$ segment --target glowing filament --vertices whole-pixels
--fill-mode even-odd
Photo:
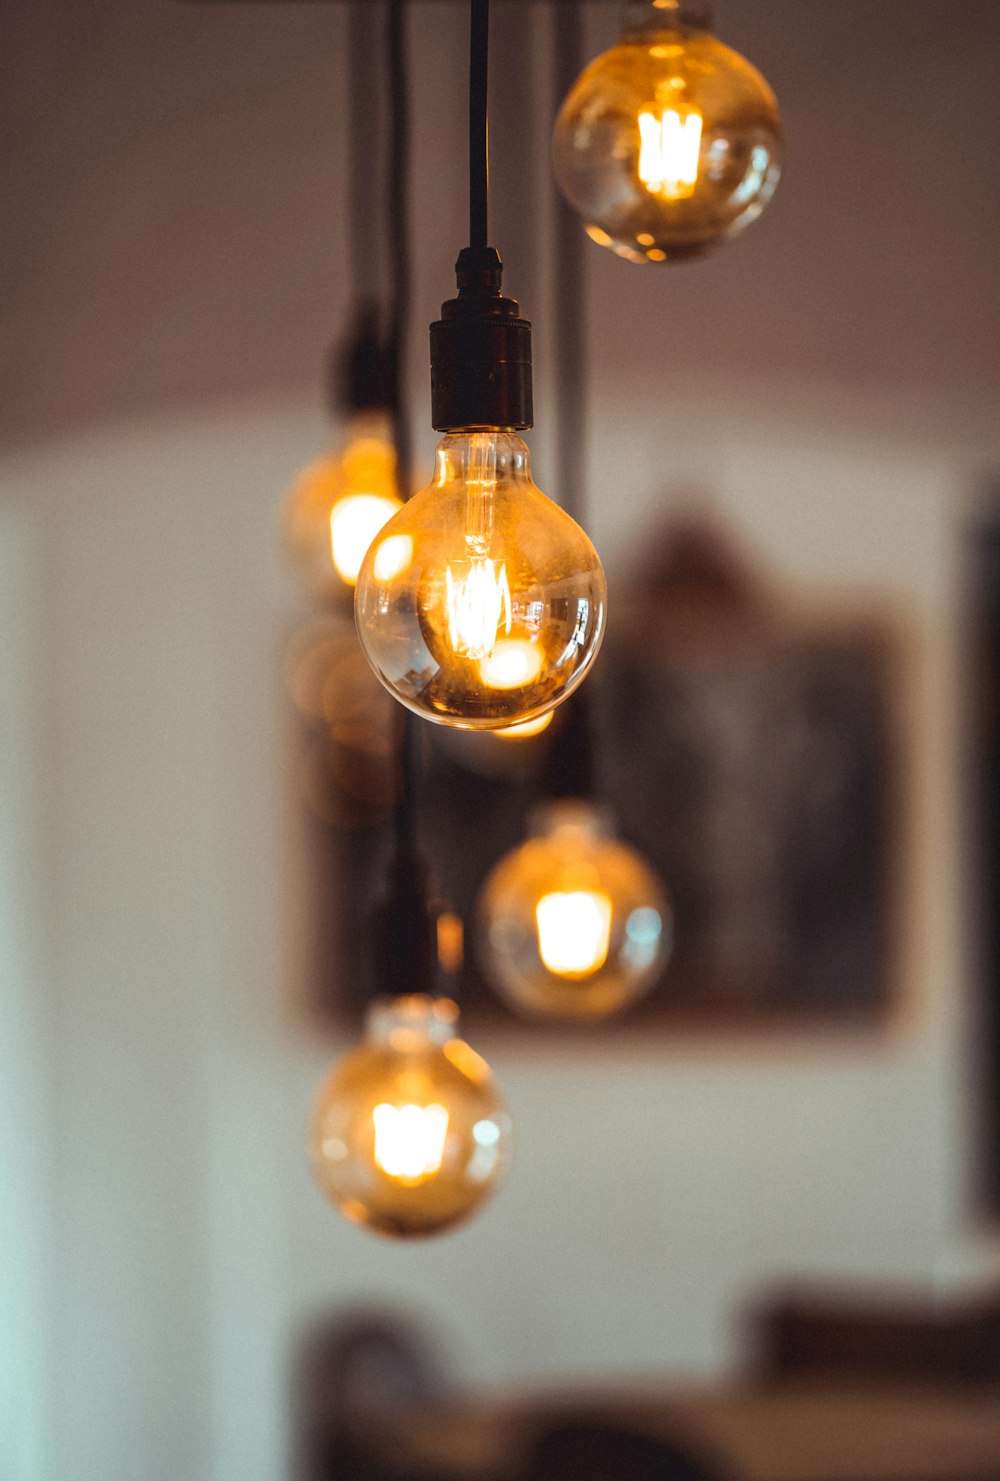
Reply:
[[[449,641],[456,655],[476,660],[484,659],[492,653],[499,631],[510,632],[512,620],[511,598],[505,564],[484,556],[475,556],[467,560],[449,562],[446,568],[446,601]]]
[[[535,910],[540,954],[545,967],[554,974],[569,977],[583,977],[598,971],[604,964],[608,955],[612,909],[612,902],[604,892],[586,891],[549,893],[538,900]]]
[[[638,176],[649,192],[670,200],[681,200],[693,195],[697,181],[703,120],[700,112],[690,111],[683,116],[675,109],[664,109],[658,119],[652,112],[639,113],[640,148]]]
[[[445,1107],[436,1103],[425,1105],[410,1103],[399,1106],[381,1103],[374,1107],[372,1114],[374,1129],[374,1159],[377,1166],[387,1175],[407,1184],[417,1184],[436,1174],[441,1168],[450,1115]]]
[[[399,500],[391,496],[371,494],[351,494],[334,503],[329,516],[332,560],[337,571],[344,581],[351,585],[356,583],[360,567],[371,544],[386,523],[402,506]]]

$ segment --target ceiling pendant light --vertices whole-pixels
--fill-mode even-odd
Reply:
[[[633,262],[661,262],[694,257],[736,236],[761,214],[776,189],[781,171],[783,132],[777,101],[764,78],[748,61],[713,37],[708,0],[629,0],[622,40],[587,66],[564,100],[556,121],[553,140],[554,169],[561,189],[593,240]]]
[[[491,987],[520,1015],[554,1020],[599,1021],[621,1012],[644,995],[662,974],[672,946],[672,914],[663,886],[652,869],[635,850],[615,836],[611,810],[596,799],[594,739],[586,694],[573,700],[561,731],[554,737],[547,760],[542,800],[529,818],[528,837],[496,864],[485,879],[476,903],[476,957]]]
[[[661,883],[636,851],[615,838],[610,810],[595,800],[597,763],[590,691],[573,698],[550,742],[543,786],[544,800],[530,817],[528,838],[499,861],[487,877],[477,900],[477,958],[491,986],[518,1014],[556,1020],[599,1021],[625,1009],[654,985],[670,952],[672,917]],[[582,237],[564,204],[558,204],[553,242],[558,287],[555,300],[555,345],[558,388],[557,462],[562,502],[579,511],[586,495],[585,454],[581,431],[586,425],[586,302]],[[574,6],[553,6],[555,96],[560,97],[579,64],[580,22]]]
[[[528,838],[493,867],[478,900],[478,958],[493,988],[517,1012],[536,1018],[597,1021],[624,1010],[652,987],[665,964],[671,945],[671,914],[658,878],[637,853],[614,836],[609,810],[584,797],[546,801],[532,815]]]
[[[397,479],[397,459],[393,436],[392,390],[386,365],[386,352],[379,339],[374,306],[368,306],[360,313],[356,329],[340,358],[336,396],[337,410],[347,416],[345,434],[340,444],[302,471],[290,492],[285,513],[286,538],[291,554],[313,600],[332,605],[355,585],[364,554],[387,521],[402,508]]]
[[[395,849],[386,896],[375,911],[370,931],[380,996],[368,1010],[364,1041],[332,1068],[317,1093],[309,1136],[312,1167],[321,1191],[346,1218],[377,1233],[403,1238],[438,1234],[470,1216],[497,1186],[510,1159],[511,1121],[488,1064],[457,1033],[458,1008],[437,989],[443,968],[456,975],[455,921],[430,900],[427,869],[417,850],[415,805],[416,761],[415,721],[403,716],[401,792],[394,816]]]
[[[310,1132],[311,1161],[320,1188],[346,1218],[378,1233],[404,1238],[440,1233],[472,1214],[497,1185],[509,1159],[511,1123],[488,1065],[456,1032],[458,1007],[437,990],[443,970],[456,977],[462,934],[455,919],[430,902],[427,870],[418,852],[415,804],[417,770],[415,724],[410,715],[396,710],[402,721],[399,798],[393,818],[395,848],[387,894],[370,926],[380,997],[368,1011],[365,1041],[332,1069],[318,1092]],[[400,370],[404,351],[409,297],[407,88],[403,0],[389,0],[386,12],[394,171],[390,201],[393,247],[393,324],[389,347],[397,462],[404,475],[409,463],[406,401]]]
[[[451,1000],[418,993],[378,1000],[368,1012],[365,1041],[336,1066],[321,1087],[315,1104],[311,1134],[312,1163],[321,1188],[345,1217],[378,1233],[401,1238],[441,1233],[471,1215],[496,1187],[509,1158],[510,1122],[487,1063],[455,1033],[459,1010]]]
[[[433,481],[387,524],[368,551],[359,574],[355,600],[358,634],[371,666],[398,700],[426,719],[458,728],[493,730],[529,721],[551,710],[578,685],[596,655],[604,633],[606,584],[598,555],[584,531],[537,488],[531,477],[529,452],[519,433],[532,424],[530,324],[519,317],[517,302],[501,294],[501,261],[487,242],[487,108],[488,0],[472,0],[470,87],[470,246],[462,251],[457,262],[458,296],[443,305],[441,319],[431,326],[432,422],[445,435],[438,447]]]

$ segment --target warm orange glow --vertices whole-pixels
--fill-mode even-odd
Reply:
[[[518,741],[538,735],[548,728],[554,717],[554,712],[550,711],[542,715],[530,720],[492,732],[498,739],[509,741]]]
[[[444,911],[437,917],[436,930],[438,957],[443,972],[454,974],[461,970],[464,959],[464,927],[461,917],[452,911]]]
[[[355,417],[348,429],[343,451],[328,454],[305,469],[294,486],[287,506],[286,526],[293,555],[314,594],[324,600],[336,596],[346,586],[354,586],[367,551],[383,526],[403,507],[397,487],[395,450],[390,420],[384,413],[364,412]]]
[[[536,918],[540,955],[546,968],[555,974],[566,977],[582,977],[598,971],[604,964],[608,955],[613,901],[604,892],[580,890],[545,894],[536,904]]]
[[[449,1121],[448,1109],[438,1103],[394,1105],[384,1102],[375,1106],[372,1112],[374,1131],[374,1162],[385,1174],[408,1186],[414,1186],[435,1175],[441,1168]]]
[[[332,559],[337,572],[346,583],[353,586],[356,582],[359,570],[369,547],[384,525],[402,506],[401,501],[391,495],[364,493],[346,495],[334,504],[329,515]]]
[[[428,720],[462,729],[498,730],[553,709],[579,682],[597,650],[603,630],[606,588],[598,557],[585,533],[532,483],[528,448],[515,433],[452,433],[438,445],[434,481],[406,503],[371,547],[359,574],[355,604],[357,632],[366,655],[378,677],[395,696]]]
[[[334,1067],[319,1090],[310,1135],[313,1166],[323,1191],[347,1218],[379,1233],[400,1238],[423,1236],[448,1228],[471,1214],[499,1181],[509,1154],[509,1120],[487,1064],[456,1035],[458,1011],[453,1001],[416,994],[375,1001],[368,1013],[365,1040]]]
[[[379,545],[374,556],[374,572],[377,579],[383,582],[389,582],[404,574],[409,569],[413,555],[413,539],[407,535],[392,535],[384,539]]]
[[[512,616],[510,591],[505,564],[486,557],[474,557],[467,561],[449,562],[445,572],[448,631],[448,639],[456,655],[473,659],[485,659],[492,653],[499,630],[510,631]]]
[[[703,120],[701,113],[695,110],[670,107],[662,110],[659,115],[645,111],[639,114],[640,151],[638,167],[638,177],[649,191],[667,200],[682,200],[693,196],[697,184]]]
[[[484,683],[495,689],[510,690],[534,683],[541,671],[544,663],[543,655],[537,644],[524,639],[500,639],[495,642],[492,649],[480,662],[480,671]]]

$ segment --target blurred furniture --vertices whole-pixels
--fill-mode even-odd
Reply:
[[[401,1415],[442,1401],[447,1389],[438,1359],[423,1335],[399,1317],[366,1310],[339,1312],[316,1323],[303,1344],[297,1366],[296,1399],[296,1481],[410,1481],[404,1457],[398,1459],[369,1444],[367,1437]]]
[[[856,1295],[847,1299],[833,1294],[797,1294],[780,1297],[761,1310],[756,1322],[760,1336],[761,1358],[766,1375],[777,1378],[827,1375],[885,1381],[1000,1386],[1000,1291],[988,1296],[945,1307],[916,1304],[910,1299],[881,1297],[865,1301]]]
[[[536,1443],[526,1472],[525,1481],[635,1481],[718,1481],[719,1473],[686,1449],[665,1440],[605,1423],[569,1422],[544,1431]]]
[[[639,1385],[577,1400],[575,1406],[542,1397],[480,1405],[464,1404],[410,1412],[379,1438],[378,1445],[406,1462],[414,1475],[461,1481],[519,1481],[530,1475],[534,1448],[553,1411],[566,1417],[574,1406],[579,1423],[627,1428],[712,1457],[721,1474],[737,1481],[1000,1481],[1000,1386],[971,1393],[945,1387],[812,1380],[682,1394],[668,1385]]]

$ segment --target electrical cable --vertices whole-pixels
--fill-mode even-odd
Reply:
[[[579,524],[585,521],[586,502],[587,329],[585,263],[580,225],[559,192],[553,192],[555,203],[553,253],[555,369],[558,390],[556,439],[557,501]],[[567,702],[565,720],[551,738],[541,781],[547,796],[591,797],[595,791],[597,774],[595,723],[590,695],[585,687]],[[575,4],[557,3],[552,8],[552,84],[556,111],[580,71],[582,64],[581,12]]]
[[[470,247],[478,252],[488,247],[488,82],[489,60],[489,0],[470,0],[469,130],[469,175]]]
[[[394,437],[397,461],[397,482],[401,497],[408,497],[412,484],[409,415],[405,368],[412,274],[410,243],[410,155],[409,86],[406,37],[405,0],[386,0],[386,52],[389,101],[389,166],[385,173],[387,192],[387,218],[389,229],[391,294],[389,350],[394,412]],[[417,858],[415,803],[417,772],[417,740],[412,715],[402,708],[400,730],[400,793],[394,813],[395,847],[400,860]]]
[[[353,302],[364,305],[377,300],[378,256],[372,249],[369,200],[371,180],[377,177],[378,131],[373,125],[373,98],[377,93],[372,40],[371,7],[367,0],[352,0],[348,13],[347,84],[349,149],[348,153],[349,253],[351,293]]]
[[[579,524],[585,521],[585,491],[587,386],[584,240],[578,221],[560,193],[554,191],[555,213],[553,241],[554,257],[554,315],[556,350],[556,382],[558,390],[556,451],[557,501]],[[582,68],[581,24],[578,6],[558,2],[553,8],[553,65],[552,82],[557,110]]]
[[[387,0],[387,75],[390,103],[389,138],[389,158],[391,165],[386,172],[388,195],[387,221],[391,246],[390,269],[391,297],[389,343],[398,485],[402,499],[408,498],[412,485],[412,455],[409,404],[406,389],[406,367],[411,306],[412,258],[410,238],[410,105],[407,57],[405,0]]]
[[[399,706],[399,792],[392,819],[394,850],[389,868],[389,900],[380,917],[381,990],[395,994],[437,991],[436,919],[430,905],[427,867],[417,843],[417,798],[419,771],[419,734],[414,716]],[[409,400],[406,389],[406,356],[410,315],[412,271],[410,232],[410,109],[405,0],[386,0],[386,56],[389,103],[389,166],[386,171],[391,297],[388,347],[399,496],[409,498],[412,482]]]

